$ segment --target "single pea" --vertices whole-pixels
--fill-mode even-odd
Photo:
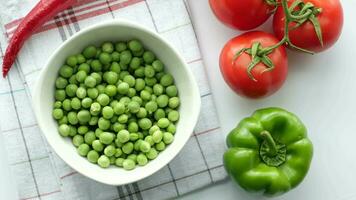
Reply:
[[[113,109],[109,106],[105,106],[102,110],[102,116],[106,119],[111,119],[113,117],[114,113]]]
[[[84,83],[85,80],[87,76],[87,73],[84,71],[78,71],[76,74],[76,80],[80,83]]]
[[[66,92],[63,90],[56,90],[55,93],[55,100],[59,101],[63,101],[66,97]]]
[[[123,167],[123,162],[126,160],[123,158],[117,158],[115,161],[115,165],[119,167]]]
[[[79,87],[76,92],[76,96],[81,99],[85,98],[87,94],[86,89],[83,87]]]
[[[97,162],[100,167],[105,168],[109,167],[110,166],[110,162],[109,158],[105,155],[101,155],[98,160]]]
[[[96,80],[96,84],[100,84],[102,81],[102,77],[100,73],[101,72],[97,73],[99,72],[94,72],[89,75],[94,78]]]
[[[122,67],[123,72],[122,70],[119,75],[120,80],[123,80],[125,76],[130,75],[130,72],[126,71],[127,70]]]
[[[145,137],[144,141],[148,142],[150,145],[151,146],[153,146],[155,144],[151,135],[149,135]]]
[[[164,90],[164,87],[163,86],[159,84],[155,84],[153,87],[153,93],[158,96],[162,94],[163,94]]]
[[[148,130],[152,125],[152,124],[151,120],[147,118],[142,118],[144,119],[140,119],[138,122],[140,128],[144,130]]]
[[[145,89],[143,90],[145,90],[151,94],[153,93],[153,88],[147,85],[146,87],[145,85]]]
[[[86,87],[90,88],[94,88],[96,85],[96,79],[92,76],[87,76],[85,79],[84,83]]]
[[[98,103],[102,106],[105,106],[109,104],[110,103],[110,99],[108,95],[104,94],[100,94],[97,98]]]
[[[160,129],[157,125],[153,125],[149,130],[149,134],[151,135],[155,132],[160,130]]]
[[[117,137],[114,142],[116,146],[116,147],[121,148],[123,147],[121,146],[125,145],[119,141]]]
[[[101,109],[101,105],[99,103],[95,102],[91,104],[90,111],[91,115],[96,116],[100,113]]]
[[[157,143],[161,142],[163,137],[163,133],[159,130],[156,131],[152,134],[152,138],[155,143]]]
[[[152,64],[152,66],[156,72],[162,72],[164,68],[164,67],[163,63],[159,60],[155,60]]]
[[[92,131],[87,131],[89,132],[85,133],[84,138],[85,143],[91,145],[96,138],[95,133]]]
[[[158,120],[157,125],[161,128],[165,128],[169,126],[170,122],[167,118],[162,118]]]
[[[68,124],[68,120],[67,116],[63,116],[59,121],[58,119],[58,125],[67,124]]]
[[[127,123],[128,119],[128,115],[124,114],[120,115],[118,118],[118,122],[121,123]]]
[[[127,47],[126,43],[122,42],[119,42],[115,44],[115,50],[121,53],[123,51],[127,49]]]
[[[107,85],[105,88],[105,94],[106,94],[110,97],[112,97],[116,95],[117,94],[117,90],[116,86],[112,85]]]
[[[166,95],[160,95],[159,97],[158,95],[157,101],[156,99],[157,105],[161,108],[163,108],[167,106],[169,102],[169,97]]]
[[[69,125],[70,127],[70,131],[69,136],[74,137],[76,134],[77,136],[77,128],[75,126]]]
[[[163,71],[161,72],[156,73],[155,78],[158,80],[160,80],[165,74]]]
[[[121,72],[121,68],[119,64],[120,63],[114,62],[111,64],[110,71],[114,72],[118,74]]]
[[[130,63],[130,68],[133,70],[135,70],[139,68],[141,63],[140,59],[136,57],[132,58],[132,59]]]
[[[132,57],[132,55],[130,51],[126,50],[122,52],[121,51],[120,58],[120,63],[125,64],[123,65],[127,65],[130,64]]]
[[[142,57],[145,51],[143,48],[139,51],[135,52],[133,52],[133,55],[137,57]],[[141,59],[143,63],[143,58],[141,58]]]
[[[159,119],[167,117],[165,115],[165,111],[162,109],[160,108],[156,110],[154,114],[154,118],[158,121]]]
[[[103,151],[104,147],[104,145],[99,141],[101,140],[94,140],[92,143],[92,147],[95,151],[99,152]]]
[[[92,61],[90,65],[91,65],[91,69],[95,72],[99,72],[102,71],[102,67],[103,67],[101,62],[100,61],[95,59],[95,60]]]
[[[126,82],[129,86],[130,87],[134,87],[135,85],[135,78],[131,75],[127,75],[123,78],[123,82]]]
[[[130,141],[134,142],[139,139],[139,137],[137,133],[130,133]]]
[[[115,51],[111,53],[112,61],[117,62],[120,60],[120,53]]]
[[[78,80],[77,82],[75,75],[72,75],[68,80],[69,84],[78,84]]]
[[[145,118],[147,115],[147,113],[146,109],[145,109],[141,107],[137,113],[136,114],[137,117],[140,118]]]
[[[171,144],[173,142],[174,138],[175,137],[171,134],[173,133],[168,132],[164,132],[163,135],[163,142],[166,144]]]
[[[87,126],[81,125],[83,126],[79,126],[77,130],[78,134],[82,135],[86,134],[89,130]]]
[[[99,118],[98,116],[92,116],[89,122],[87,123],[92,126],[96,125],[97,126]]]
[[[151,148],[151,146],[149,142],[145,141],[141,141],[140,144],[139,149],[140,151],[145,153],[149,151]]]
[[[114,132],[118,132],[124,129],[125,129],[125,125],[118,122],[114,122],[116,123],[112,124],[112,129]]]
[[[78,147],[82,144],[84,143],[84,137],[81,135],[76,135],[72,138],[72,142],[74,146]]]
[[[111,125],[109,120],[105,119],[102,117],[100,117],[98,121],[98,127],[103,130],[107,130],[109,129]]]
[[[142,105],[143,101],[140,97],[136,96],[134,96],[130,99],[133,101],[138,103],[140,107]]]
[[[137,113],[139,111],[140,107],[139,103],[138,103],[135,101],[131,101],[128,105],[128,110],[132,113]]]
[[[83,63],[79,65],[78,70],[79,71],[85,71],[88,75],[90,72],[90,65],[86,63]]]
[[[119,94],[126,94],[128,92],[129,88],[129,87],[128,83],[124,82],[123,82],[119,84],[118,85],[117,89]]]
[[[59,132],[61,136],[65,137],[69,136],[70,131],[70,127],[66,124],[63,124],[59,126]]]
[[[53,105],[53,107],[54,109],[59,108],[63,107],[62,106],[62,102],[60,101],[55,101]],[[63,103],[65,101],[64,99]]]
[[[170,85],[172,86],[168,86],[166,89],[166,94],[170,97],[176,97],[178,93],[177,87],[174,85]]]
[[[166,148],[166,144],[162,141],[160,142],[155,145],[156,150],[161,151],[162,151]]]
[[[66,65],[67,64],[72,67],[75,67],[77,64],[78,63],[77,58],[76,56],[69,56],[66,61]]]
[[[96,128],[95,133],[95,135],[98,139],[100,136],[104,131],[99,128]]]
[[[150,65],[146,65],[145,70],[145,76],[149,78],[151,78],[155,76],[155,72],[154,68]]]
[[[81,123],[85,123],[89,122],[91,116],[89,111],[87,110],[82,110],[78,112],[77,117],[79,122]]]
[[[100,142],[107,145],[112,143],[114,139],[114,135],[112,133],[108,132],[102,132],[104,133],[100,134],[99,141],[100,139]]]
[[[72,109],[71,104],[71,100],[70,99],[66,99],[62,102],[62,106],[63,110],[68,111],[70,111]]]
[[[167,87],[173,84],[174,80],[172,76],[173,75],[167,74],[166,74],[162,76],[160,80],[161,85],[163,85],[163,86]]]
[[[87,47],[86,47],[83,52],[84,57],[88,59],[93,58],[96,56],[97,52],[97,50],[95,46],[91,45]]]
[[[177,108],[178,106],[179,108],[180,102],[180,101],[178,97],[173,97],[169,99],[168,106],[173,109]]]
[[[157,109],[158,108],[157,103],[153,101],[148,101],[150,102],[146,103],[145,108],[148,112],[149,113],[154,113]]]
[[[122,130],[117,133],[117,138],[119,142],[124,143],[128,142],[130,139],[130,133],[126,130]]]
[[[123,153],[128,154],[130,154],[133,150],[133,143],[131,142],[127,142],[127,143],[123,145],[122,149]]]
[[[102,51],[104,52],[111,53],[114,51],[114,45],[110,42],[104,42],[101,47],[102,47]]]
[[[105,92],[105,85],[97,85],[96,88],[98,91],[99,96],[100,94],[104,94]]]
[[[135,122],[130,122],[128,125],[128,130],[130,133],[134,133],[138,132],[138,130],[139,128],[137,123]]]
[[[73,125],[74,125],[78,124],[79,120],[78,122],[77,113],[75,112],[70,112],[67,114],[68,122]]]
[[[99,94],[97,89],[95,88],[89,88],[88,87],[87,92],[88,97],[92,99],[92,100],[96,99]]]
[[[173,109],[169,107],[167,107],[163,110],[165,110],[166,115],[169,115],[167,114],[173,110]]]
[[[106,82],[110,85],[115,85],[117,83],[118,79],[119,78],[117,73],[116,72],[108,71],[109,72],[105,72],[105,75],[104,80],[106,80]]]
[[[85,98],[83,98],[81,102],[82,107],[85,108],[89,108],[91,106],[92,102],[93,102],[91,98],[87,97]]]
[[[68,83],[67,79],[66,79],[62,77],[58,77],[56,80],[55,84],[57,89],[64,89],[68,84]]]
[[[77,63],[80,64],[85,63],[86,62],[86,58],[83,56],[85,55],[79,54],[77,56],[76,54]]]
[[[78,88],[78,86],[74,84],[70,84],[66,86],[65,91],[66,95],[70,97],[74,97],[76,94],[76,92]]]
[[[178,121],[180,116],[178,111],[174,110],[172,110],[172,111],[168,113],[168,118],[171,122],[175,122]]]
[[[143,79],[139,78],[137,79],[136,79],[135,83],[135,87],[136,91],[142,91],[145,87],[145,81]]]
[[[77,149],[78,154],[82,156],[87,156],[88,152],[89,152],[90,148],[88,144],[81,144]]]
[[[147,101],[151,99],[151,94],[146,90],[142,90],[140,93],[140,98],[141,96],[142,100]]]
[[[176,127],[173,123],[169,123],[171,124],[166,128],[167,131],[173,134],[176,132]]]
[[[156,149],[152,148],[145,154],[147,158],[151,160],[155,159],[158,155],[158,153]]]
[[[130,159],[126,159],[124,160],[122,165],[125,170],[133,170],[136,166],[134,165],[136,165],[134,161]]]
[[[157,79],[153,77],[151,78],[147,77],[143,80],[145,80],[147,86],[153,86],[157,83]]]
[[[137,40],[134,39],[134,40],[129,41],[128,44],[129,49],[134,52],[138,52],[142,50],[143,48],[142,44]]]
[[[153,63],[153,62],[155,59],[155,55],[150,51],[146,51],[145,53],[144,51],[143,58],[145,63],[149,64]]]
[[[137,77],[141,78],[145,77],[145,68],[142,66],[141,66],[135,70],[134,73],[135,77]]]
[[[52,112],[52,117],[53,115],[54,119],[59,120],[63,118],[64,114],[62,109],[58,108],[56,110],[55,108]]]
[[[89,162],[93,163],[97,163],[99,156],[98,152],[94,150],[90,150],[87,155],[87,158]]]
[[[118,103],[114,106],[113,110],[116,115],[120,115],[124,113],[125,111],[125,105],[124,104],[119,102],[120,103]]]
[[[122,152],[121,148],[116,148],[114,156],[116,157],[120,157],[121,156],[123,152]]]
[[[68,78],[72,76],[73,72],[73,68],[67,65],[63,65],[60,69],[59,72],[60,76],[65,77],[63,78]]]
[[[109,157],[114,156],[116,152],[116,150],[115,146],[111,145],[110,145],[106,147],[105,146],[104,153],[105,155]]]
[[[136,94],[136,90],[133,88],[129,88],[128,93],[127,91],[127,96],[130,97],[134,97]]]
[[[145,166],[148,162],[148,161],[147,157],[143,154],[142,153],[136,156],[138,157],[136,158],[138,165],[143,166]]]
[[[120,98],[120,101],[119,102],[124,104],[126,107],[130,101],[131,103],[131,99],[130,98],[125,96],[125,97]]]
[[[81,107],[81,102],[79,98],[75,97],[73,99],[72,97],[71,104],[71,108],[75,110],[79,110]]]

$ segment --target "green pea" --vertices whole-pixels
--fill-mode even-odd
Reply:
[[[140,128],[144,130],[148,130],[152,125],[152,124],[151,120],[147,118],[142,118],[144,119],[140,119],[138,122]]]
[[[133,101],[138,103],[140,107],[142,105],[143,101],[140,97],[136,96],[134,96],[130,99]]]
[[[145,154],[147,158],[151,160],[155,159],[158,155],[158,151],[157,153],[156,149],[152,148]]]
[[[162,76],[160,80],[161,85],[163,85],[163,86],[167,87],[173,84],[174,80],[172,76],[173,75],[167,74],[166,74]]]
[[[159,97],[158,95],[157,101],[156,99],[157,105],[161,108],[163,108],[167,106],[169,102],[169,97],[166,95],[160,95]]]
[[[145,76],[149,78],[151,78],[155,76],[155,72],[154,68],[150,65],[146,65],[145,70]]]
[[[84,57],[88,59],[93,58],[96,56],[97,52],[97,50],[95,46],[91,45],[87,47],[86,47],[83,52]]]
[[[170,122],[167,118],[162,118],[158,120],[157,125],[161,128],[165,128],[169,126]]]
[[[83,98],[81,102],[82,107],[85,108],[89,108],[91,106],[92,102],[93,102],[91,98],[87,97],[85,98]]]
[[[78,88],[78,86],[74,84],[70,84],[66,86],[65,91],[66,95],[70,97],[74,97],[76,94],[76,92]]]
[[[110,103],[110,99],[108,95],[104,94],[100,94],[97,98],[98,103],[102,106],[105,106],[109,104]]]
[[[97,98],[99,94],[98,90],[95,88],[89,88],[88,90],[87,88],[87,93],[88,97],[92,99],[93,100]]]
[[[63,78],[68,78],[72,76],[73,72],[73,68],[67,65],[63,65],[60,69],[59,72],[60,76],[65,77]]]
[[[115,157],[120,157],[121,156],[123,152],[122,152],[121,148],[116,148],[115,153]]]
[[[145,81],[143,79],[139,78],[137,79],[136,79],[135,83],[135,87],[136,91],[142,91],[145,87]]]
[[[90,150],[90,148],[88,144],[81,144],[77,149],[78,154],[82,156],[87,156],[87,155]]]
[[[163,71],[161,72],[156,73],[155,78],[158,80],[160,80],[165,74]]]
[[[120,58],[120,63],[125,64],[123,65],[127,65],[130,64],[132,57],[132,55],[130,51],[126,50],[122,52],[121,51]]]
[[[138,112],[136,114],[137,117],[140,118],[145,118],[147,116],[147,112],[146,109],[142,108],[140,108]]]
[[[156,111],[158,107],[156,102],[152,101],[148,101],[150,102],[146,103],[145,108],[148,112],[148,113],[152,113]]]
[[[140,107],[139,103],[138,103],[135,101],[131,101],[128,105],[128,110],[132,113],[137,113],[139,111]]]
[[[151,94],[146,90],[142,90],[140,93],[140,98],[141,96],[142,100],[147,101],[151,99]]]
[[[123,114],[118,117],[118,122],[121,123],[126,123],[128,120],[128,116],[125,114]]]
[[[139,139],[139,137],[137,133],[130,133],[130,141],[134,142]]]
[[[136,156],[138,157],[136,158],[138,165],[143,166],[145,166],[148,162],[148,161],[147,157],[143,154],[142,153]]]
[[[117,94],[117,90],[116,86],[112,85],[107,85],[105,89],[105,94],[106,94],[111,97],[115,96]]]
[[[55,100],[59,101],[63,101],[66,97],[66,92],[63,90],[56,90],[55,93]]]
[[[101,140],[94,140],[92,143],[92,147],[95,151],[99,152],[103,151],[104,147],[104,145],[99,141]]]
[[[95,133],[92,131],[87,131],[89,132],[85,133],[84,138],[85,143],[91,145],[96,138]]]
[[[90,76],[94,78],[96,80],[96,84],[100,84],[102,81],[102,77],[99,73],[95,72],[91,73]]]
[[[163,135],[163,142],[166,144],[171,144],[173,142],[174,138],[175,137],[171,134],[173,133],[168,132],[164,132]]]
[[[149,134],[151,135],[155,132],[160,130],[160,129],[157,125],[153,125],[149,130]]]
[[[173,123],[169,123],[171,124],[165,129],[172,134],[174,134],[176,131],[176,127]]]
[[[63,124],[59,126],[59,132],[61,136],[65,137],[69,136],[70,131],[70,127],[66,124]]]
[[[95,133],[95,135],[98,139],[100,136],[104,131],[99,128],[96,128]]]
[[[133,70],[135,70],[139,68],[141,63],[140,59],[136,57],[132,58],[132,59],[130,63],[130,68]]]
[[[59,108],[63,107],[62,106],[62,102],[60,101],[55,101],[53,105],[53,107],[54,109]]]
[[[88,127],[83,125],[84,126],[79,126],[77,130],[78,132],[78,134],[84,135],[85,134],[89,131]]]
[[[69,84],[78,84],[78,80],[77,82],[76,77],[77,76],[73,75],[69,77],[71,78],[68,79]]]
[[[151,78],[147,77],[143,80],[145,80],[147,86],[153,86],[157,83],[157,79],[153,77]]]
[[[133,160],[136,164],[137,160],[137,155],[135,154],[131,154],[127,156],[127,159]]]
[[[151,146],[149,142],[145,141],[141,141],[139,145],[140,145],[139,148],[140,151],[145,153],[149,151],[151,148]]]
[[[109,157],[114,156],[116,152],[116,150],[115,146],[111,145],[110,145],[106,147],[105,146],[104,153],[105,155]]]
[[[58,108],[56,110],[55,108],[52,112],[52,116],[57,120],[62,119],[64,115],[63,110]]]
[[[105,168],[109,167],[110,166],[110,162],[109,158],[105,155],[101,155],[98,160],[97,162],[100,167]]]
[[[164,68],[164,67],[163,63],[159,60],[155,60],[152,64],[152,66],[156,72],[162,72]]]
[[[76,92],[76,96],[81,99],[85,98],[87,94],[85,93],[87,93],[85,88],[83,87],[79,87]]]
[[[63,116],[59,121],[58,119],[58,124],[60,125],[64,124],[68,124],[68,121],[67,116]]]
[[[115,49],[115,50],[121,53],[123,51],[127,49],[127,47],[126,43],[122,42],[118,42],[117,44],[116,42]]]
[[[109,106],[105,106],[102,110],[102,116],[106,119],[111,119],[113,117],[114,113],[113,109]]]
[[[122,130],[117,133],[117,138],[119,142],[124,143],[128,142],[130,139],[130,133],[126,130]]]
[[[68,83],[67,79],[66,79],[62,77],[58,77],[56,80],[55,84],[57,89],[64,89],[68,84]]]
[[[68,122],[73,125],[74,125],[78,124],[79,120],[78,122],[77,113],[75,112],[70,112],[67,114]]]
[[[105,85],[97,85],[96,88],[98,91],[99,96],[100,94],[104,94],[105,92]]]
[[[69,136],[74,137],[76,134],[77,136],[77,128],[74,126],[70,125],[70,131]]]
[[[77,115],[78,121],[82,123],[86,123],[89,122],[91,116],[89,111],[87,110],[83,110],[79,111]]]
[[[68,111],[70,111],[72,109],[71,104],[71,100],[67,99],[66,99],[62,102],[62,106],[63,110]]]
[[[120,103],[118,103],[114,106],[113,110],[116,115],[120,115],[124,113],[125,111],[125,105],[124,104],[119,102]]]
[[[115,53],[114,51],[111,55],[112,59],[112,61],[117,62],[120,60],[120,53],[115,51]]]
[[[163,133],[159,130],[156,131],[152,134],[152,138],[155,143],[157,143],[161,142],[163,137]]]
[[[135,76],[141,78],[145,77],[145,68],[141,66],[135,70],[134,73]]]
[[[131,99],[128,97],[122,97],[119,102],[122,103],[126,106],[127,106],[130,101],[131,103]]]
[[[98,152],[94,150],[90,150],[87,155],[87,158],[89,162],[93,163],[97,163],[99,156]]]
[[[155,55],[150,51],[146,51],[145,53],[144,51],[143,58],[145,63],[149,64],[153,63],[153,62],[155,59]]]
[[[91,65],[91,69],[95,72],[99,72],[102,71],[102,67],[103,67],[101,62],[100,61],[95,59],[95,60],[92,61],[90,65]]]
[[[117,88],[119,94],[126,94],[128,92],[129,88],[129,84],[125,82],[123,82],[119,84]]]
[[[72,142],[74,146],[78,147],[82,144],[84,143],[84,137],[81,135],[76,135],[72,138]]]
[[[148,142],[150,145],[151,146],[153,146],[155,144],[151,135],[149,135],[145,137],[144,141]]]
[[[77,110],[79,110],[81,107],[81,100],[80,102],[79,98],[76,97],[72,98],[71,103],[71,105],[72,109]]]
[[[106,77],[105,75],[106,78],[103,79],[110,85],[115,85],[117,83],[118,79],[119,78],[117,73],[115,72],[109,71],[104,73],[106,73]]]
[[[155,145],[156,150],[161,151],[162,151],[166,148],[166,144],[162,141],[160,142]]]
[[[85,86],[89,88],[94,88],[96,85],[96,79],[92,76],[87,76],[84,81]]]
[[[137,123],[135,122],[130,122],[128,126],[128,130],[130,133],[134,133],[138,132],[139,128]]]
[[[112,143],[114,139],[114,135],[112,133],[108,132],[102,132],[104,133],[100,134],[99,141],[100,139],[100,142],[107,145]]]
[[[112,53],[114,50],[114,45],[110,42],[106,42],[102,44],[102,51],[108,53]]]
[[[154,114],[154,118],[158,121],[159,119],[167,117],[165,115],[165,111],[162,109],[160,108],[156,110]]]
[[[115,165],[119,167],[123,167],[123,162],[126,160],[123,158],[117,158],[115,162]]]
[[[132,142],[127,142],[127,143],[123,145],[122,149],[123,153],[128,154],[129,154],[133,151],[133,147],[134,147]]]
[[[87,76],[87,73],[84,71],[78,71],[76,74],[76,80],[80,83],[84,83],[85,80]]]
[[[95,102],[92,104],[91,103],[90,111],[91,115],[96,116],[100,113],[101,109],[101,105],[99,103]]]
[[[78,70],[79,71],[85,71],[88,75],[90,72],[90,65],[86,63],[83,63],[79,65]]]
[[[163,94],[164,90],[164,87],[163,86],[159,84],[155,84],[153,87],[153,93],[158,96],[162,94]]]
[[[166,88],[166,94],[170,97],[176,97],[178,93],[177,87],[173,85],[169,86]]]
[[[96,116],[92,116],[89,122],[87,123],[92,126],[99,124],[98,123],[99,118]]]
[[[130,42],[129,40],[128,46],[131,51],[136,52],[141,51],[143,48],[142,44],[137,40],[131,40]]]
[[[179,112],[175,110],[173,110],[168,113],[168,117],[169,121],[174,122],[178,121],[179,119]]]
[[[123,81],[127,83],[129,86],[130,87],[134,87],[135,85],[135,78],[134,77],[130,75],[126,75],[123,79]]]
[[[180,101],[178,97],[172,97],[171,99],[170,97],[168,104],[169,108],[175,109],[175,108],[179,107],[180,103]]]
[[[109,120],[105,119],[102,117],[100,119],[99,117],[98,123],[98,127],[103,130],[107,130],[109,129],[111,125]]]
[[[134,161],[130,159],[126,159],[122,162],[124,163],[122,164],[124,169],[127,170],[133,170],[136,166],[134,165],[136,165]]]

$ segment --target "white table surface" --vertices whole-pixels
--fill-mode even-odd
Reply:
[[[209,8],[207,0],[190,0],[190,6],[195,27],[215,98],[223,130],[226,134],[244,117],[250,115],[255,109],[271,106],[277,106],[285,108],[297,114],[308,127],[309,135],[314,145],[314,158],[309,172],[306,178],[297,188],[282,196],[272,199],[285,200],[356,200],[356,194],[356,91],[356,65],[352,60],[356,55],[356,28],[355,24],[356,14],[354,10],[356,6],[356,0],[342,0],[345,19],[343,33],[337,44],[331,49],[318,55],[310,56],[294,52],[289,52],[289,77],[283,88],[276,94],[266,99],[255,101],[243,99],[233,93],[224,82],[218,67],[218,55],[225,42],[240,33],[224,26],[216,20]],[[259,200],[263,198],[244,192],[229,181],[228,181],[182,197],[186,200],[190,199]],[[270,31],[271,23],[264,25],[263,30]]]
[[[214,18],[208,6],[207,0],[192,0],[191,5],[195,22],[196,30],[200,36],[205,35],[199,38],[202,52],[210,79],[223,131],[227,134],[242,118],[249,115],[255,110],[262,107],[273,106],[283,107],[299,115],[309,129],[309,135],[314,144],[314,157],[309,174],[299,187],[284,195],[273,199],[280,200],[356,200],[356,114],[356,79],[354,75],[356,71],[356,66],[352,60],[356,55],[356,28],[355,24],[356,14],[354,10],[356,6],[356,1],[350,0],[343,0],[345,15],[345,22],[343,34],[339,41],[334,48],[324,53],[313,56],[308,56],[293,52],[289,52],[290,72],[287,82],[279,92],[271,97],[263,100],[253,101],[240,98],[231,91],[222,79],[218,66],[218,56],[221,48],[228,39],[239,33],[225,27]],[[245,192],[229,181],[183,196],[181,199],[188,200],[192,199],[257,200],[265,199]],[[13,199],[16,194],[12,184],[8,180],[8,168],[0,162],[1,177],[0,182],[0,199]],[[0,142],[0,158],[3,162],[4,151]]]

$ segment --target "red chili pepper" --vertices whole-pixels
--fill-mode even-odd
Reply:
[[[3,77],[6,77],[17,56],[18,53],[26,40],[36,31],[47,21],[52,18],[57,14],[77,2],[77,0],[40,0],[40,2],[26,15],[17,28],[12,37],[6,50],[5,55],[3,59]]]

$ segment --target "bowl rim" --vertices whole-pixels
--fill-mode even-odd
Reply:
[[[193,83],[190,88],[193,94],[192,103],[195,107],[196,112],[191,113],[191,118],[196,126],[200,114],[201,106],[201,99],[200,94],[196,80],[192,72],[184,58],[180,54],[169,42],[157,33],[137,23],[122,19],[114,19],[98,23],[85,28],[75,33],[58,47],[56,49],[47,60],[45,66],[41,70],[38,78],[34,86],[34,91],[32,97],[32,105],[39,128],[49,144],[57,155],[68,165],[76,171],[85,176],[91,179],[105,184],[118,186],[133,183],[148,177],[155,173],[171,162],[181,151],[188,141],[193,133],[194,125],[192,128],[192,133],[184,138],[182,143],[178,147],[176,151],[175,151],[154,170],[152,170],[142,175],[133,177],[129,180],[125,181],[113,179],[102,178],[99,176],[94,176],[87,172],[83,172],[82,167],[71,162],[67,157],[65,152],[56,147],[56,142],[51,138],[51,134],[46,131],[42,131],[45,129],[43,120],[42,122],[40,103],[41,101],[40,94],[42,93],[41,89],[45,76],[48,72],[52,61],[61,51],[64,47],[70,43],[75,39],[88,32],[105,27],[112,26],[125,26],[130,28],[137,29],[145,34],[149,34],[166,45],[181,62],[183,67],[187,74],[187,76]]]

